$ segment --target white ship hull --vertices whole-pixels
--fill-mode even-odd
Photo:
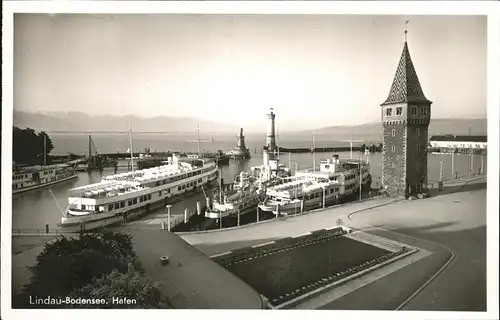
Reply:
[[[217,219],[224,218],[232,216],[237,216],[238,214],[238,208],[236,207],[237,208],[232,208],[228,210],[221,211],[215,210],[207,210],[205,213],[205,217],[211,219]],[[259,198],[255,196],[255,200],[251,202],[247,205],[240,209],[239,208],[239,212],[240,216],[251,212],[255,212],[256,209],[259,202]]]
[[[109,226],[133,219],[148,213],[152,210],[158,209],[164,207],[171,199],[185,194],[210,183],[214,182],[216,178],[208,178],[218,171],[215,169],[198,176],[194,176],[179,183],[186,184],[202,179],[202,182],[192,187],[170,193],[168,196],[164,197],[159,196],[158,193],[173,187],[170,185],[165,185],[151,189],[141,191],[141,194],[133,193],[127,194],[127,197],[118,199],[117,201],[126,202],[131,198],[136,198],[141,195],[147,193],[151,194],[151,199],[145,201],[114,210],[111,212],[100,212],[80,210],[76,210],[69,205],[64,216],[62,217],[59,226],[65,229],[88,230]]]

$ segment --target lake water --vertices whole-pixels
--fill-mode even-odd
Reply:
[[[44,229],[47,223],[52,230],[60,220],[61,213],[56,202],[50,193],[48,187],[16,195],[12,198],[13,217],[12,224],[13,229]],[[108,169],[101,172],[79,173],[78,179],[54,185],[50,187],[57,201],[63,209],[67,206],[67,190],[76,187],[100,181],[103,175],[113,174],[113,169]],[[251,166],[262,165],[262,154],[252,154],[252,160],[232,160],[229,165],[222,167],[223,180],[229,182],[241,171],[248,171]],[[439,179],[440,161],[444,160],[443,170],[444,180],[452,179],[451,155],[437,155],[429,154],[428,169],[429,181],[435,182]],[[313,156],[310,152],[303,154],[281,155],[281,162],[286,165],[290,164],[293,170],[296,163],[298,170],[313,167]],[[367,156],[371,166],[371,172],[373,179],[373,187],[380,186],[381,166],[381,152]],[[470,175],[470,155],[455,155],[455,169],[460,177]],[[185,207],[193,207],[193,202],[203,199],[198,195],[195,200],[189,198],[173,207],[173,213],[181,214]],[[481,165],[481,156],[474,156],[473,167],[477,175]],[[316,153],[316,163],[323,159],[331,157],[332,153]],[[351,157],[349,152],[342,152],[338,154],[342,160]],[[365,157],[364,154],[354,152],[353,158]],[[487,162],[485,155],[483,165],[486,173]],[[118,172],[123,172],[127,169],[121,168]],[[176,142],[181,146],[181,142]]]

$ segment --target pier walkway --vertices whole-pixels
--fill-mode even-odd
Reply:
[[[359,301],[368,301],[362,308],[393,310],[397,308],[408,310],[435,310],[486,311],[486,176],[450,182],[442,191],[436,191],[437,195],[426,199],[397,201],[386,199],[375,200],[337,208],[331,208],[278,221],[210,234],[189,234],[181,236],[207,255],[214,255],[252,245],[256,245],[280,238],[337,225],[339,219],[347,226],[374,233],[379,236],[418,247],[431,252],[429,256],[392,274],[374,281],[334,301],[326,300],[314,303],[317,309],[360,309]],[[430,279],[434,280],[426,283]]]

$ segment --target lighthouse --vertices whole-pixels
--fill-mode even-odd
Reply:
[[[267,113],[268,119],[268,124],[267,131],[266,144],[267,150],[271,159],[274,159],[275,153],[279,150],[277,150],[275,134],[275,116],[273,108],[270,108],[268,115]]]

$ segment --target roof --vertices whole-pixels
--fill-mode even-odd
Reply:
[[[430,141],[448,141],[453,142],[451,141],[462,142],[487,142],[487,136],[481,136],[461,135],[435,135],[430,138]]]
[[[410,55],[407,42],[405,40],[403,51],[398,65],[388,97],[382,106],[390,104],[403,103],[413,103],[417,102],[424,103],[433,103],[426,98],[421,87],[419,80]]]
[[[135,251],[148,276],[162,285],[162,292],[174,309],[264,309],[264,303],[259,293],[239,278],[192,246],[174,233],[164,230],[134,229],[130,231]],[[163,266],[160,262],[160,256],[169,256],[169,264]]]

